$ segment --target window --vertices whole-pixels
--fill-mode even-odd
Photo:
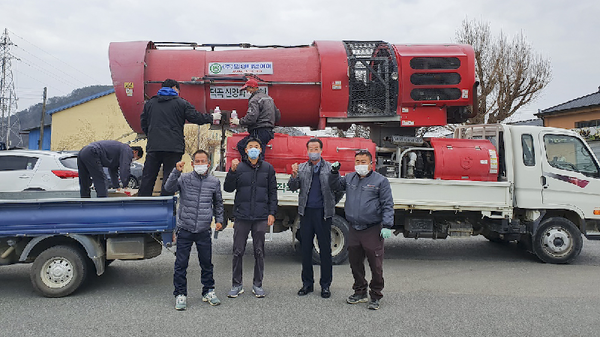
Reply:
[[[417,57],[410,60],[410,67],[413,69],[457,69],[460,67],[461,63],[459,59],[455,57]]]
[[[526,166],[534,166],[535,164],[535,156],[533,143],[533,139],[532,135],[528,134],[523,134],[521,138],[523,154],[523,164]]]
[[[551,166],[562,170],[578,172],[590,177],[599,177],[598,167],[591,154],[580,139],[571,136],[561,135],[544,135],[544,144],[546,151],[546,156],[548,161]]]
[[[16,156],[2,156],[0,160],[0,171],[28,170],[33,170],[38,159],[34,157]]]
[[[595,127],[600,126],[600,120],[591,120],[589,121],[581,121],[575,122],[575,127],[578,128],[591,127]]]
[[[77,157],[75,156],[71,156],[73,157],[66,157],[60,158],[60,163],[61,161],[62,165],[68,168],[74,169],[78,169],[77,162]]]

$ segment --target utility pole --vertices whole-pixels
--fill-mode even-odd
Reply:
[[[1,67],[0,82],[0,110],[1,114],[0,133],[0,140],[4,140],[7,148],[11,146],[10,139],[11,130],[14,126],[19,124],[17,116],[12,116],[16,118],[11,123],[11,118],[12,108],[16,111],[17,103],[17,99],[14,87],[13,77],[11,67],[11,60],[15,59],[18,60],[15,56],[11,54],[10,49],[14,45],[10,39],[8,33],[8,29],[5,29],[4,32],[0,38],[0,63]],[[21,146],[21,141],[18,128],[15,133],[19,138],[19,144],[14,145]]]
[[[46,111],[47,90],[47,87],[44,87],[43,96],[43,103],[41,115],[40,128],[39,142],[38,149],[41,150],[43,149],[44,123],[44,119]]]

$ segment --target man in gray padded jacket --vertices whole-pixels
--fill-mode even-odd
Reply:
[[[224,219],[223,203],[220,182],[217,178],[208,174],[210,165],[208,153],[203,150],[198,150],[192,155],[194,171],[189,173],[181,173],[185,163],[182,161],[178,162],[165,183],[165,189],[171,193],[180,191],[180,202],[177,223],[177,243],[176,258],[174,270],[174,295],[176,299],[175,310],[185,310],[187,294],[187,269],[192,245],[196,243],[201,270],[202,300],[213,306],[220,304],[220,300],[215,296],[212,257],[211,224],[214,216],[216,230],[221,230]]]

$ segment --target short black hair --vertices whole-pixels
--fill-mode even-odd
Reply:
[[[178,89],[180,89],[180,85],[179,84],[176,80],[171,79],[167,79],[162,83],[162,87],[166,87],[170,88],[175,87]]]
[[[253,137],[251,137],[247,139],[245,147],[247,147],[247,145],[251,142],[257,142],[260,146],[262,150],[263,145],[261,141],[257,138]]]
[[[192,156],[192,160],[194,160],[196,155],[199,154],[205,154],[207,157],[210,163],[210,156],[207,151],[200,149],[196,151],[195,151]]]
[[[143,147],[137,146],[131,146],[131,149],[135,151],[137,151],[138,155],[139,158],[143,157],[144,153],[143,149],[141,148]]]
[[[358,151],[357,151],[355,155],[355,158],[360,155],[364,155],[368,156],[370,162],[371,161],[372,163],[372,155],[368,150],[362,149]]]
[[[323,144],[321,140],[317,138],[312,138],[307,141],[306,146],[308,149],[308,145],[311,143],[318,143],[320,144],[320,148],[323,149]]]

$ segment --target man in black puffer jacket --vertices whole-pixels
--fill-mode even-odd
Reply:
[[[145,103],[143,111],[140,117],[141,127],[148,139],[146,150],[146,157],[142,177],[141,185],[138,192],[138,196],[151,196],[161,163],[163,167],[163,180],[161,195],[173,195],[164,190],[164,185],[176,163],[180,161],[185,150],[184,133],[184,125],[186,121],[200,125],[213,122],[213,115],[200,113],[188,102],[179,96],[179,83],[173,79],[168,79],[163,82],[162,87],[155,96]]]
[[[225,179],[224,188],[226,192],[236,192],[234,203],[234,230],[232,288],[227,297],[234,298],[243,293],[242,272],[242,261],[245,250],[248,233],[252,233],[255,261],[253,285],[253,292],[257,298],[264,297],[265,293],[262,287],[262,283],[264,271],[264,248],[265,234],[268,227],[274,224],[277,207],[277,183],[273,166],[267,162],[260,160],[261,144],[259,140],[252,138],[248,140],[245,150],[249,159],[240,162],[235,158]]]

